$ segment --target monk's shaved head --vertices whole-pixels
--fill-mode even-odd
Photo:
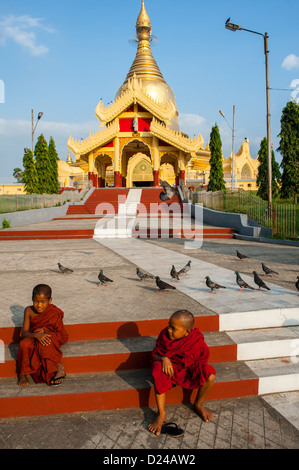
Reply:
[[[51,299],[52,295],[52,292],[51,287],[45,284],[40,284],[36,286],[35,286],[32,293],[32,298],[33,300],[36,295],[41,295],[46,297],[47,299]]]
[[[180,321],[181,322],[183,327],[187,330],[191,330],[193,328],[194,324],[194,317],[192,313],[190,311],[186,310],[178,310],[171,315],[171,319],[175,319]]]

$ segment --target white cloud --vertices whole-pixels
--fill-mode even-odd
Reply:
[[[38,137],[43,134],[48,143],[51,135],[55,142],[57,151],[60,159],[65,160],[68,153],[67,142],[70,136],[79,141],[88,137],[90,132],[96,132],[100,129],[99,122],[95,119],[94,121],[90,121],[79,123],[53,122],[40,120],[34,135],[36,144]],[[20,159],[24,148],[32,146],[31,139],[32,125],[30,120],[20,120],[14,119],[8,120],[0,118],[1,153],[0,154],[0,167],[3,167],[11,161],[16,159]],[[20,166],[20,162],[13,165]]]
[[[283,61],[281,66],[287,70],[291,70],[297,68],[299,68],[299,57],[294,54],[289,54],[288,57],[287,55]]]
[[[66,138],[66,142],[71,134],[76,139],[84,138],[88,137],[90,131],[95,132],[99,130],[99,123],[94,121],[79,123],[53,122],[40,120],[34,135],[46,134],[44,136],[52,135],[55,141],[55,135]],[[0,134],[8,137],[13,135],[18,136],[23,136],[29,132],[31,135],[31,121],[21,120],[12,120],[0,119]]]
[[[190,138],[193,138],[194,134],[196,136],[199,134],[203,135],[206,130],[206,120],[204,117],[194,114],[188,114],[180,113],[178,117],[180,127],[181,131],[189,135]]]
[[[1,19],[0,24],[0,42],[4,45],[9,38],[17,44],[27,49],[32,55],[37,56],[42,55],[47,53],[49,49],[46,46],[38,44],[36,34],[34,30],[38,28],[48,32],[54,32],[54,30],[42,24],[42,18],[34,18],[28,15],[18,16],[10,15]]]

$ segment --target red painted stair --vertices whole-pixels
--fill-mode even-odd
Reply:
[[[118,213],[118,208],[119,202],[124,202],[130,190],[126,188],[101,188],[99,189],[95,189],[85,203],[81,205],[70,205],[67,212],[67,215],[74,214],[101,214],[104,209],[105,209],[111,213],[116,214]],[[103,206],[99,206],[101,203]]]
[[[7,361],[0,365],[0,417],[31,416],[93,410],[137,407],[142,406],[155,406],[155,401],[150,370],[150,356],[157,334],[166,325],[168,320],[158,320],[134,322],[121,322],[75,325],[66,325],[69,335],[69,343],[63,346],[63,360],[67,374],[63,386],[53,389],[44,384],[36,384],[30,383],[29,387],[18,387],[15,372],[15,359],[17,352],[17,345],[12,342],[19,334],[20,329],[4,328],[0,331],[7,345],[6,350]],[[204,333],[206,341],[210,348],[210,363],[214,363],[217,373],[217,379],[208,399],[225,398],[257,394],[258,386],[258,379],[243,362],[236,361],[236,344],[227,337],[225,333],[219,332],[218,315],[196,317],[196,324]],[[193,392],[176,387],[168,393],[167,403],[187,402],[195,397]]]

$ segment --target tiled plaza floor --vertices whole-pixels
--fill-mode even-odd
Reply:
[[[197,315],[210,315],[213,311],[178,290],[165,295],[155,294],[154,289],[141,285],[136,278],[135,266],[132,262],[93,240],[48,240],[44,241],[0,241],[0,270],[1,294],[0,327],[18,326],[22,324],[24,308],[31,303],[32,288],[38,283],[47,283],[53,288],[53,302],[65,311],[65,324],[90,322],[166,318],[179,308],[187,308]],[[150,434],[145,427],[155,415],[155,409],[142,409],[118,410],[116,402],[114,410],[25,418],[0,419],[0,449],[7,449],[222,449],[299,449],[298,432],[286,419],[260,397],[250,397],[237,399],[209,401],[206,405],[215,413],[211,423],[203,423],[187,405],[172,405],[167,407],[168,419],[174,419],[185,431],[185,435],[177,440],[164,436],[157,437]],[[298,274],[299,248],[231,240],[205,240],[201,249],[187,252],[189,256],[235,271],[242,263],[242,272],[249,274],[253,266],[260,266],[261,261],[267,262],[279,274],[270,281],[295,293],[294,280]],[[140,242],[161,246],[177,252],[184,252],[184,247],[181,239]],[[97,275],[100,268],[115,281],[111,286],[97,288]],[[71,276],[62,276],[56,267],[59,262],[75,270]],[[236,248],[250,256],[250,261],[239,262],[235,255]]]

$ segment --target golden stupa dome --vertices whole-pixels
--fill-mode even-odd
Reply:
[[[171,100],[176,111],[171,121],[168,125],[175,130],[179,130],[179,126],[177,117],[178,113],[177,111],[175,94],[166,82],[151,52],[151,24],[150,19],[145,9],[144,0],[142,0],[141,10],[137,19],[136,26],[136,30],[138,42],[137,51],[135,58],[123,84],[116,93],[116,98],[120,96],[127,88],[129,79],[133,79],[134,75],[137,79],[141,79],[144,89],[149,96],[156,101],[162,104],[168,102],[166,101]]]

